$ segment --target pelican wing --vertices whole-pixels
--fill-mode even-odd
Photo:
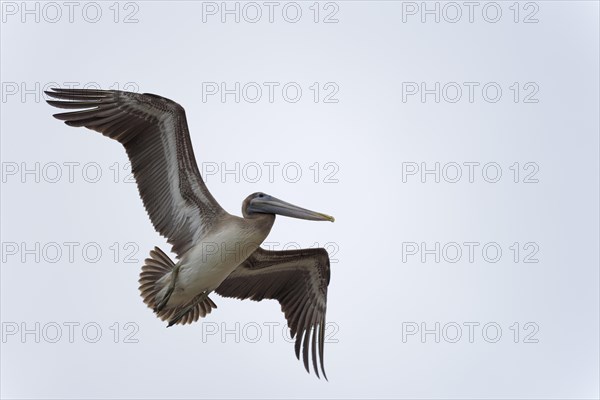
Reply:
[[[309,372],[309,347],[311,347],[314,371],[319,376],[317,365],[317,340],[318,342],[318,357],[323,375],[326,379],[323,362],[327,289],[330,279],[329,256],[324,248],[281,251],[270,251],[259,248],[227,277],[215,291],[222,296],[259,301],[266,299],[278,299],[287,320],[292,338],[296,337],[295,344],[295,352],[299,360],[302,347],[304,366]]]
[[[142,94],[112,90],[54,89],[46,94],[60,101],[48,100],[50,105],[60,108],[78,110],[53,115],[68,125],[77,127],[84,126],[120,142],[126,149],[142,200],[155,229],[173,245],[173,251],[180,256],[202,237],[203,233],[224,211],[206,188],[196,164],[183,107],[168,99],[152,94]]]

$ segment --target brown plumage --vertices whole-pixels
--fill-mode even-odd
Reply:
[[[89,128],[119,142],[125,147],[143,204],[155,229],[167,239],[178,259],[176,264],[156,246],[142,268],[139,290],[146,305],[154,310],[158,318],[169,321],[169,326],[175,324],[189,324],[209,314],[217,306],[207,295],[213,291],[223,296],[257,301],[272,299],[279,301],[295,341],[296,356],[300,359],[300,351],[307,372],[312,357],[314,371],[319,376],[319,363],[322,375],[326,378],[323,359],[327,289],[330,279],[329,258],[325,249],[310,249],[286,251],[268,251],[258,247],[270,232],[276,214],[311,220],[334,221],[333,217],[301,208],[259,192],[250,195],[243,203],[243,219],[224,211],[205,186],[195,160],[184,109],[178,104],[161,96],[110,90],[52,89],[46,95],[59,100],[48,100],[50,105],[70,111],[53,115],[70,126]],[[247,250],[226,261],[203,260],[201,246],[215,238],[229,245],[244,245]]]
[[[291,338],[296,337],[295,348],[297,358],[299,358],[301,345],[303,349],[303,359],[306,370],[309,371],[309,345],[311,345],[314,370],[318,377],[317,358],[317,339],[320,364],[323,375],[326,379],[323,360],[327,290],[330,279],[330,265],[327,251],[322,248],[281,251],[270,251],[259,248],[243,263],[231,273],[228,277],[215,291],[222,296],[259,301],[266,299],[278,300],[284,313],[291,331]]]

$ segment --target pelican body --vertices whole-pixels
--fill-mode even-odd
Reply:
[[[280,303],[295,341],[295,350],[298,359],[302,348],[304,366],[308,372],[311,349],[314,372],[319,376],[317,359],[324,377],[323,354],[327,290],[330,275],[328,255],[324,248],[283,251],[267,251],[259,246],[270,233],[276,215],[316,221],[334,221],[333,217],[296,206],[261,192],[251,194],[242,203],[242,218],[227,213],[217,202],[205,186],[196,164],[183,106],[161,96],[112,90],[53,89],[45,94],[59,100],[47,100],[51,106],[74,110],[53,115],[70,126],[89,128],[120,142],[127,152],[142,201],[156,230],[172,244],[172,251],[177,254],[177,263],[156,246],[143,266],[139,281],[142,298],[161,320],[167,320],[169,326],[194,322],[210,313],[217,306],[208,295],[214,292],[222,296],[253,300],[276,299]]]
[[[235,216],[227,215],[219,224],[205,234],[201,241],[184,254],[177,265],[179,269],[175,289],[166,305],[170,308],[185,304],[201,293],[215,291],[230,273],[251,255],[260,245],[268,235],[274,222],[273,216],[263,216],[251,219],[240,218]],[[171,276],[165,276],[159,285],[164,284],[163,291],[159,293],[159,297],[165,297],[167,288],[166,279]]]

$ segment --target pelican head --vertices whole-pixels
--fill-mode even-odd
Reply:
[[[242,207],[242,212],[245,218],[250,218],[257,214],[263,214],[280,215],[295,218],[318,221],[329,221],[334,222],[334,217],[325,214],[312,211],[299,207],[276,198],[270,195],[261,192],[257,192],[248,196],[244,201]]]

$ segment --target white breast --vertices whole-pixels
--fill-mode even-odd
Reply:
[[[265,238],[264,234],[253,229],[249,229],[237,223],[231,223],[221,227],[217,230],[208,232],[201,242],[184,254],[179,262],[180,268],[177,284],[169,305],[180,304],[186,302],[206,290],[211,291],[217,288],[230,273],[256,250]]]

